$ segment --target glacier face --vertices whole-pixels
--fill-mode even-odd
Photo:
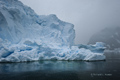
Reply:
[[[74,46],[74,42],[75,34],[74,25],[66,22],[64,22],[57,18],[56,15],[50,14],[52,15],[46,15],[48,16],[42,15],[40,16],[35,13],[31,8],[26,6],[19,1],[17,0],[0,0],[0,62],[20,62],[24,61],[43,60],[103,60],[106,58],[105,57],[102,53],[96,52],[92,52],[90,49],[82,48],[79,49],[78,46]]]

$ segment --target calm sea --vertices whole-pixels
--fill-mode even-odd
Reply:
[[[120,53],[113,53],[115,52],[109,53],[105,53],[106,57],[106,61],[87,62],[83,61],[39,61],[35,62],[17,63],[0,63],[0,80],[120,80]]]

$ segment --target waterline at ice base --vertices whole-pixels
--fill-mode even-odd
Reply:
[[[105,60],[105,56],[103,54],[105,47],[104,48],[104,43],[100,42],[98,42],[94,45],[79,45],[75,46],[74,42],[75,34],[74,26],[73,24],[62,21],[55,16],[57,15],[37,15],[31,8],[24,5],[24,4],[17,0],[0,0],[0,62],[22,62],[27,61],[46,60],[83,60],[92,61],[101,60]]]

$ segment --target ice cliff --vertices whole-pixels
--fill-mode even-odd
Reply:
[[[106,57],[102,53],[98,51],[98,52],[91,51],[90,49],[82,48],[78,48],[78,46],[74,46],[74,42],[75,34],[74,25],[66,22],[64,22],[57,18],[56,15],[47,15],[49,16],[42,15],[40,16],[35,13],[31,8],[26,6],[19,1],[17,0],[0,0],[0,62],[21,62],[25,61],[42,60],[91,60],[104,60],[105,58]]]

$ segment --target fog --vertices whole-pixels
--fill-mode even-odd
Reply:
[[[87,44],[87,43],[92,35],[101,30],[105,28],[105,27],[109,27],[120,26],[120,0],[19,0],[21,1],[26,5],[30,6],[38,15],[43,15],[56,14],[58,18],[64,21],[69,22],[73,24],[74,24],[74,28],[76,32],[76,36],[75,41],[76,44]]]

